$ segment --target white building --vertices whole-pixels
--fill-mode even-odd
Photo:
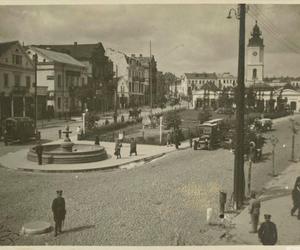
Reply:
[[[72,112],[80,112],[83,108],[83,104],[81,100],[74,95],[74,91],[87,84],[87,67],[82,63],[67,54],[57,52],[32,46],[27,49],[27,53],[32,59],[35,53],[38,57],[37,74],[37,78],[38,86],[44,86],[48,88],[48,96],[47,107],[53,109],[55,115],[60,115]]]
[[[251,36],[248,43],[247,50],[247,68],[246,85],[248,86],[263,83],[264,75],[264,45],[263,40],[261,36],[262,34],[258,25],[257,24],[257,20],[256,23],[251,34]]]
[[[228,72],[224,72],[226,73],[218,74],[217,77],[217,81],[216,86],[221,89],[226,88],[232,88],[236,86],[237,84],[237,78]]]

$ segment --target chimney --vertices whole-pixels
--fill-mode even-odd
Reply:
[[[75,41],[74,44],[74,46],[77,46],[77,41]]]

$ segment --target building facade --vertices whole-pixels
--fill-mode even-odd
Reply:
[[[0,119],[2,120],[8,117],[21,116],[25,116],[34,117],[34,94],[35,68],[33,62],[24,49],[18,41],[11,41],[13,42],[0,43]],[[43,113],[45,106],[43,104],[45,97],[42,89],[40,87],[38,94],[39,106],[38,113],[39,115]]]
[[[38,62],[37,67],[37,81],[39,87],[47,87],[47,111],[51,117],[60,117],[62,116],[78,114],[82,112],[84,108],[84,104],[80,98],[77,95],[76,90],[80,91],[82,86],[87,86],[88,78],[88,68],[82,63],[71,57],[70,55],[53,51],[52,50],[44,49],[38,47],[30,46],[27,50],[27,55],[32,58],[36,53]]]
[[[105,54],[105,50],[101,42],[92,44],[80,44],[74,41],[74,44],[60,45],[38,45],[38,47],[46,49],[50,49],[54,51],[67,54],[84,64],[87,68],[88,78],[88,88],[91,88],[90,94],[86,95],[89,110],[106,111],[113,108],[114,102],[114,88],[115,88],[113,80],[113,65],[111,61]]]

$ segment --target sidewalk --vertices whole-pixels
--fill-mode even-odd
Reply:
[[[39,165],[35,162],[27,161],[27,154],[30,148],[26,149],[20,150],[16,152],[12,152],[0,157],[0,165],[7,168],[18,170],[44,172],[82,172],[118,168],[124,168],[128,169],[152,160],[159,157],[171,152],[176,151],[175,147],[148,145],[138,144],[137,147],[138,156],[129,156],[130,145],[126,143],[121,144],[123,145],[121,151],[122,159],[117,159],[113,154],[115,146],[115,143],[109,142],[100,142],[100,146],[104,147],[107,153],[108,157],[106,160],[88,163],[70,164],[49,164]],[[71,137],[72,142],[82,144],[88,144],[92,145],[95,143],[88,141],[77,141],[76,135]],[[181,143],[180,149],[188,148],[189,145],[188,141]],[[45,144],[54,144],[61,143],[63,139],[51,142]]]
[[[277,225],[278,235],[278,240],[277,245],[298,245],[300,242],[300,233],[299,235],[300,222],[297,218],[297,216],[291,216],[290,212],[292,205],[291,193],[297,176],[300,176],[300,163],[292,163],[289,167],[278,176],[265,185],[263,194],[259,198],[261,202],[260,224],[264,221],[264,214],[267,213],[272,215],[271,221],[272,221]],[[251,229],[250,218],[248,211],[248,206],[230,222],[234,225],[234,229],[228,231],[226,237],[216,243],[216,245],[232,244],[233,245],[241,244],[254,245],[261,245],[258,239],[258,235],[249,233]]]

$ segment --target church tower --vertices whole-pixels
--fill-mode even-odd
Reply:
[[[247,84],[250,85],[255,85],[263,82],[264,76],[264,46],[262,37],[261,36],[262,34],[256,20],[256,22],[250,37],[247,48]]]

